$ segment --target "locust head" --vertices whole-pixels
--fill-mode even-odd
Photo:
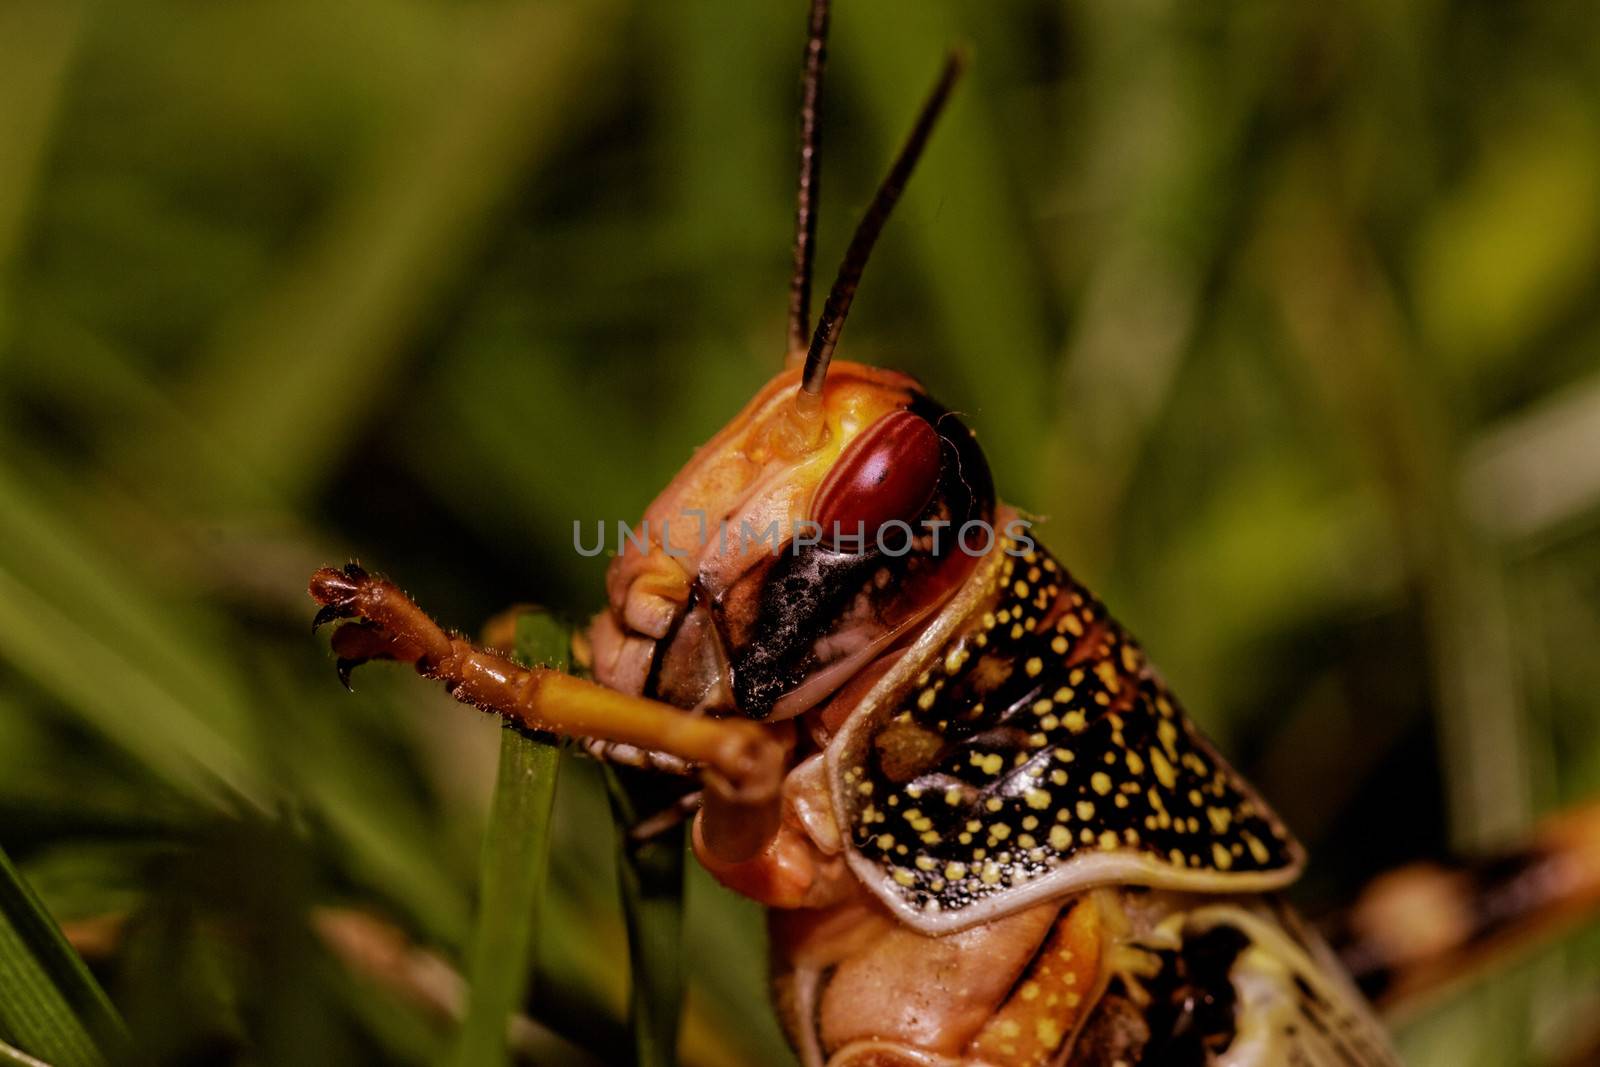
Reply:
[[[609,568],[608,605],[589,628],[596,679],[612,688],[715,714],[740,714],[763,721],[787,720],[809,709],[914,633],[995,544],[993,490],[986,463],[969,430],[906,375],[832,359],[871,250],[903,188],[965,63],[961,53],[952,54],[854,236],[814,329],[809,322],[817,172],[817,112],[827,5],[814,4],[802,106],[802,157],[790,298],[788,368],[767,384],[738,416],[699,452],[647,510]]]
[[[590,627],[596,675],[607,686],[715,713],[778,721],[812,708],[874,660],[912,635],[994,545],[994,496],[987,466],[970,430],[903,374],[841,361],[812,392],[798,367],[778,374],[739,415],[704,447],[651,505],[620,547],[607,576],[608,606]]]

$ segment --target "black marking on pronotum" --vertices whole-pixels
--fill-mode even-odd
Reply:
[[[1043,877],[1081,853],[1131,853],[1175,872],[1214,874],[1275,872],[1295,865],[1294,845],[1286,832],[1203,740],[1123,629],[1045,551],[1005,558],[998,573],[996,598],[929,658],[927,669],[897,696],[856,764],[842,769],[850,832],[857,851],[883,868],[901,899],[917,911],[955,912]]]

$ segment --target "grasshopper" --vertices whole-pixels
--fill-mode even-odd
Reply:
[[[374,658],[409,663],[463,701],[529,729],[590,740],[593,749],[699,775],[704,788],[691,833],[696,856],[719,881],[769,908],[777,1007],[793,1044],[807,1066],[1212,1064],[1221,1067],[1290,1064],[1395,1065],[1385,1033],[1329,950],[1276,895],[1301,873],[1305,853],[1276,815],[1202,735],[1125,629],[1031,534],[1022,515],[998,500],[984,454],[966,425],[906,374],[833,359],[867,259],[965,64],[952,54],[852,239],[814,328],[810,322],[821,93],[829,12],[827,0],[812,0],[804,62],[800,166],[786,366],[663,489],[609,565],[605,606],[576,643],[590,678],[524,666],[441,628],[392,583],[351,565],[312,576],[317,624],[344,619],[331,638],[342,675]]]

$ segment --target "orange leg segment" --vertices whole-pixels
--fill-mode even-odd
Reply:
[[[597,738],[665,752],[699,765],[705,782],[707,824],[727,828],[705,844],[719,855],[736,862],[763,849],[776,831],[786,751],[777,739],[755,723],[694,715],[662,702],[629,695],[547,668],[525,668],[498,653],[478,648],[462,637],[448,633],[392,583],[351,564],[342,569],[324,568],[313,574],[308,591],[321,606],[313,628],[335,619],[351,619],[334,632],[332,644],[346,685],[352,668],[370,659],[390,659],[414,664],[419,674],[442,681],[453,697],[530,729],[568,736]]]

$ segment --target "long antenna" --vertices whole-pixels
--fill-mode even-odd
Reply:
[[[795,218],[795,230],[788,328],[788,350],[792,360],[805,350],[810,329],[811,295],[820,168],[820,106],[829,18],[829,0],[811,0],[808,37],[804,56],[800,121],[800,161]]]
[[[811,340],[804,367],[801,391],[815,397],[820,396],[829,365],[865,266],[873,247],[919,158],[954,85],[965,68],[966,59],[964,51],[956,50],[950,54],[932,91],[924,103],[912,130],[854,233]]]

